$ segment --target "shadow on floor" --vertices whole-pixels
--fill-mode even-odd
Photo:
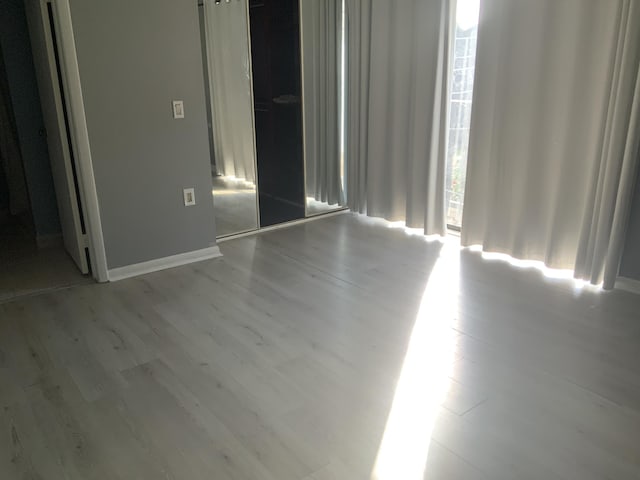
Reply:
[[[82,275],[62,246],[43,249],[38,249],[34,241],[20,224],[11,223],[3,226],[0,232],[0,303],[20,297],[80,284],[93,282],[90,276]]]

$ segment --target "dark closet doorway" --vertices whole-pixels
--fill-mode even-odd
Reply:
[[[305,192],[303,146],[302,103],[299,6],[298,0],[250,0],[250,21],[257,161],[259,193],[260,227],[268,226],[305,217]]]
[[[0,128],[0,303],[19,296],[79,283],[90,282],[91,278],[82,275],[65,249],[57,199],[57,193],[48,142],[57,132],[47,132],[45,124],[27,16],[25,0],[0,0]]]

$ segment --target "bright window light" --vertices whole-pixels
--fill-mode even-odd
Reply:
[[[534,269],[540,271],[545,278],[556,280],[565,280],[573,282],[573,287],[577,290],[585,289],[589,290],[598,291],[602,289],[602,284],[592,284],[588,281],[577,279],[573,270],[569,269],[559,269],[547,267],[544,262],[532,260],[524,260],[516,258],[506,254],[494,252],[486,252],[482,250],[482,246],[478,245],[467,247],[470,251],[481,253],[483,259],[489,261],[499,261],[507,263],[511,266],[522,269]]]
[[[456,25],[454,33],[453,58],[451,76],[451,86],[449,102],[450,110],[445,181],[446,189],[446,209],[448,225],[457,228],[461,228],[464,198],[472,105],[476,55],[476,49],[480,0],[458,0],[457,4]]]
[[[478,19],[480,6],[480,0],[458,0],[456,10],[456,26],[462,30],[467,30],[473,27],[478,23]]]

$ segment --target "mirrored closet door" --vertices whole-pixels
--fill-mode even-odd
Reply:
[[[211,155],[211,167],[215,218],[218,237],[245,232],[258,228],[258,206],[251,63],[250,54],[247,0],[205,0],[201,8],[201,16],[204,37],[208,90]]]
[[[250,14],[255,119],[259,189],[260,223],[262,227],[305,218],[305,199],[301,67],[299,0],[249,0]]]
[[[200,6],[210,134],[213,198],[218,237],[228,236],[336,210],[346,206],[344,139],[344,85],[345,41],[344,0],[203,0]]]

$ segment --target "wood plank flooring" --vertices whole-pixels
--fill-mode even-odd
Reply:
[[[52,290],[82,284],[94,282],[89,276],[82,275],[62,246],[55,246],[48,248],[38,249],[33,238],[27,232],[23,226],[14,223],[7,225],[0,225],[0,304],[21,296],[38,294],[48,290]]]
[[[348,213],[285,229],[221,243],[225,257],[106,285],[84,285],[0,304],[0,479],[201,479],[318,480],[388,478],[399,480],[427,479],[610,479],[640,479],[640,296],[620,291],[604,293],[575,287],[572,281],[547,279],[537,270],[523,270],[433,241]]]

